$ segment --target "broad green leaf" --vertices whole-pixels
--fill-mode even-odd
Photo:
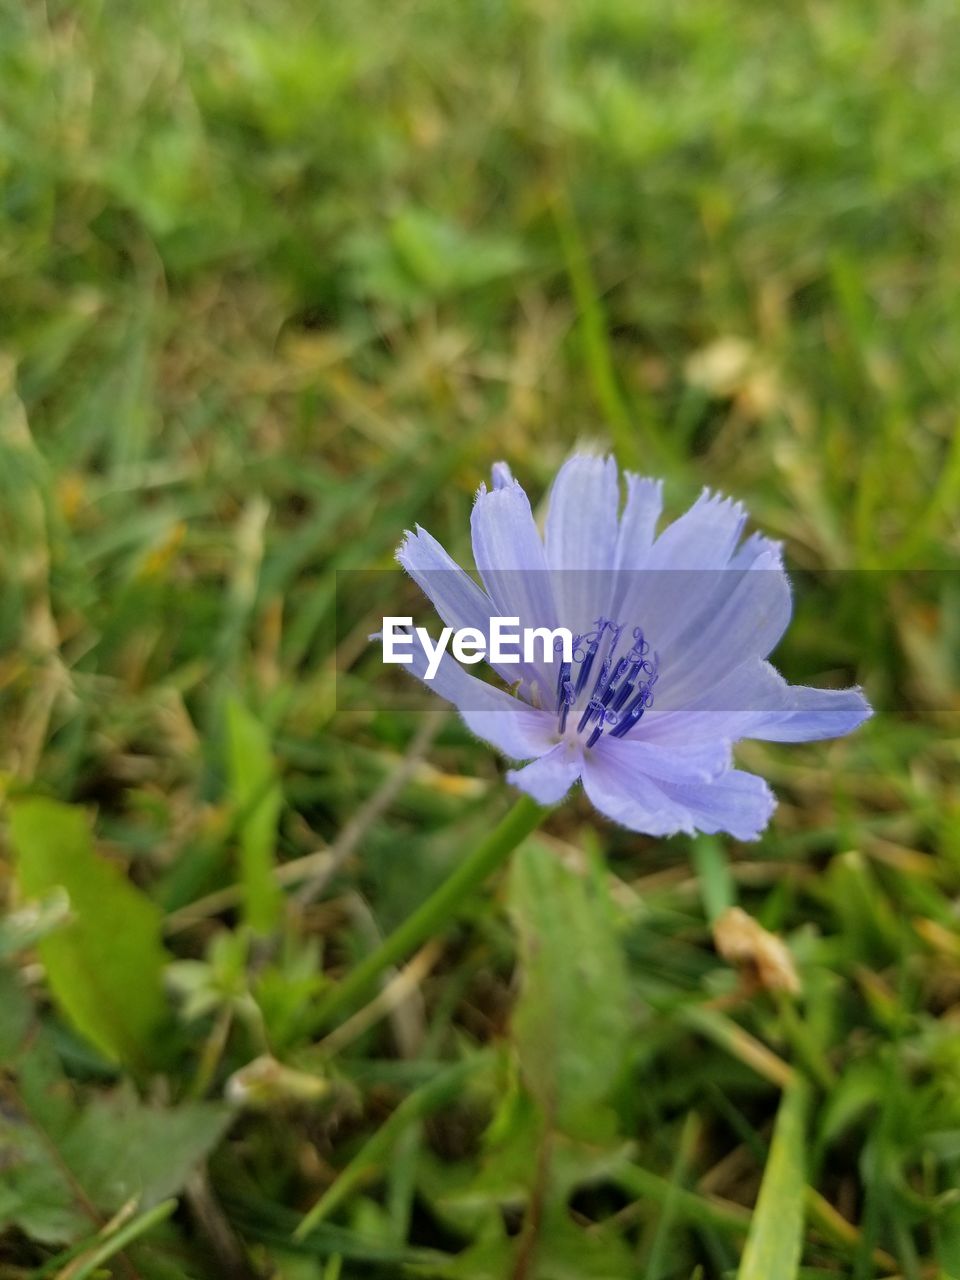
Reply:
[[[32,1239],[48,1244],[66,1243],[81,1238],[95,1225],[75,1197],[67,1175],[57,1165],[53,1152],[42,1136],[24,1122],[0,1114],[0,1146],[5,1164],[4,1176],[0,1183],[0,1230],[17,1227]]]
[[[98,1093],[86,1107],[81,1106],[55,1052],[49,1031],[34,1018],[27,995],[0,969],[0,1018],[3,1028],[0,1062],[5,1080],[0,1118],[0,1153],[4,1162],[0,1185],[0,1231],[13,1224],[33,1238],[50,1244],[79,1241],[135,1198],[140,1210],[148,1210],[181,1190],[192,1169],[215,1147],[234,1113],[222,1104],[191,1102],[170,1109],[144,1105],[128,1083],[109,1093]]]
[[[196,1164],[217,1145],[233,1114],[230,1108],[219,1103],[187,1102],[172,1108],[149,1107],[141,1103],[130,1088],[122,1087],[107,1095],[98,1095],[77,1119],[60,1143],[61,1157],[100,1209],[112,1214],[135,1195],[141,1208],[149,1208],[179,1191]]]
[[[148,1209],[180,1191],[194,1167],[216,1146],[232,1115],[225,1105],[189,1102],[172,1109],[145,1107],[125,1088],[97,1098],[86,1110],[66,1116],[40,1115],[24,1099],[36,1097],[36,1088],[24,1084],[0,1118],[0,1149],[10,1164],[0,1186],[0,1228],[15,1224],[33,1238],[50,1243],[75,1240],[91,1228],[90,1205],[101,1218],[109,1218],[133,1198],[140,1208]],[[57,1077],[45,1074],[49,1068],[29,1055],[22,1065],[21,1072],[57,1082]]]
[[[405,269],[431,294],[441,295],[463,288],[467,288],[510,274],[523,265],[524,255],[519,242],[511,238],[494,236],[473,230],[468,232],[428,210],[411,206],[399,211],[389,229],[389,239]]]
[[[795,1280],[801,1257],[806,1196],[805,1137],[810,1090],[802,1078],[797,1077],[783,1094],[761,1187],[738,1273],[738,1280]]]
[[[4,1176],[0,1181],[0,1228],[14,1224],[31,1237],[47,1243],[65,1242],[86,1235],[94,1224],[87,1208],[81,1203],[66,1166],[59,1155],[59,1143],[76,1119],[77,1111],[71,1087],[65,1077],[45,1026],[37,1023],[27,995],[11,981],[0,985],[0,997],[5,1009],[9,999],[19,1008],[13,1023],[5,1022],[0,1066],[5,1077],[4,1105],[0,1110],[0,1150],[3,1154]]]
[[[59,886],[67,891],[72,920],[37,943],[53,996],[76,1027],[108,1057],[142,1071],[158,1056],[158,1033],[167,1011],[161,977],[166,954],[161,944],[162,912],[112,864],[96,855],[84,812],[46,799],[28,799],[12,805],[11,835],[20,890],[26,898],[40,898]]]
[[[27,1041],[31,1012],[28,1005],[17,1035],[5,1039],[1,1064],[7,1081],[4,1091],[4,1105],[0,1109],[0,1149],[3,1171],[0,1181],[0,1231],[14,1225],[33,1239],[52,1244],[83,1238],[95,1224],[78,1199],[68,1172],[57,1155],[57,1141],[70,1125],[75,1113],[69,1088],[43,1029]],[[0,999],[11,993],[4,988]]]
[[[281,892],[273,876],[277,823],[283,802],[268,734],[258,720],[235,698],[227,703],[227,722],[230,796],[239,822],[240,856],[240,873],[246,919],[254,930],[266,934],[276,925],[281,907]]]
[[[539,1247],[535,1255],[538,1265],[536,1274],[556,1280],[623,1280],[635,1272],[635,1260],[628,1246],[616,1232],[615,1228],[602,1223],[594,1224],[589,1231],[575,1223],[565,1208],[554,1206],[547,1214],[541,1226]]]
[[[513,1021],[513,1034],[525,1083],[554,1127],[575,1136],[597,1136],[597,1117],[623,1069],[632,1023],[630,989],[613,907],[599,865],[592,863],[585,877],[568,870],[550,850],[532,840],[516,851],[510,879],[510,909],[518,937],[522,986]]]

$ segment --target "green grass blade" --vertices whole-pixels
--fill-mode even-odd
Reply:
[[[801,1257],[806,1197],[805,1144],[806,1119],[809,1103],[809,1087],[797,1076],[783,1096],[761,1188],[738,1273],[738,1280],[795,1280]]]
[[[254,930],[266,934],[276,925],[281,907],[281,893],[273,875],[277,823],[283,802],[268,734],[256,718],[235,698],[227,703],[227,726],[230,794],[239,817],[240,873],[246,919]]]

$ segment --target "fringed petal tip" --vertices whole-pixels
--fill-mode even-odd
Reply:
[[[404,561],[403,557],[411,557],[419,548],[424,547],[428,549],[439,549],[442,554],[442,549],[430,533],[420,523],[416,523],[413,528],[404,530],[404,535],[395,552],[395,559],[403,565]]]
[[[662,479],[643,475],[641,473],[625,470],[623,476],[628,489],[640,486],[647,488],[650,494],[662,499],[664,483]]]
[[[747,513],[745,508],[741,501],[708,486],[704,485],[701,489],[697,502],[714,506],[718,509],[736,513],[746,519]]]
[[[489,488],[485,480],[480,482],[474,496],[474,506],[483,498],[496,495],[501,492],[518,490],[523,493],[523,488],[513,475],[509,464],[502,460],[491,464],[491,483]]]
[[[713,516],[725,522],[729,521],[734,522],[738,532],[738,539],[742,534],[748,519],[748,512],[741,501],[704,485],[692,509],[701,509],[708,508]]]
[[[755,532],[749,535],[742,543],[735,553],[729,566],[733,569],[753,568],[758,569],[783,569],[783,542]]]
[[[593,449],[588,443],[578,448],[565,459],[557,474],[559,475],[569,467],[577,467],[586,464],[602,463],[605,468],[617,468],[616,460],[613,454],[605,450],[600,445]]]
[[[394,559],[403,566],[404,564],[404,558],[409,555],[410,547],[411,543],[415,542],[419,531],[419,526],[416,526],[416,532],[408,529],[404,531],[403,537],[394,554]]]
[[[504,461],[498,461],[493,464],[491,469],[492,479],[492,485],[494,490],[505,488],[516,483],[509,465]]]

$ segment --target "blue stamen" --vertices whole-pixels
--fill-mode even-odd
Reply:
[[[559,669],[557,685],[557,697],[556,714],[560,714],[562,707],[568,705],[567,700],[566,692],[570,674],[571,664],[567,662],[562,662]]]
[[[603,711],[603,705],[601,701],[593,696],[588,703],[584,711],[578,724],[577,731],[581,734],[592,719]]]
[[[620,721],[611,732],[611,736],[622,737],[636,724],[653,701],[652,691],[649,685],[643,685],[624,710]]]
[[[632,628],[633,642],[626,653],[617,658],[616,651],[624,629],[623,625],[606,618],[597,618],[594,631],[575,637],[572,663],[561,663],[557,687],[557,709],[559,733],[565,733],[570,708],[577,703],[587,686],[606,635],[605,652],[577,725],[577,733],[582,734],[591,729],[584,745],[586,749],[593,747],[606,730],[613,737],[623,737],[636,725],[653,700],[652,689],[658,678],[656,654],[649,658],[650,647],[640,627]],[[578,667],[576,678],[572,676],[573,664]]]
[[[576,694],[579,696],[583,689],[589,676],[599,645],[598,639],[595,639],[590,642],[581,666],[576,685]]]
[[[632,682],[627,681],[619,688],[613,701],[612,708],[613,712],[619,712],[624,704],[633,692],[635,687]]]

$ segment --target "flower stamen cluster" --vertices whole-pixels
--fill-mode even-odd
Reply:
[[[581,702],[600,650],[605,650],[599,669],[576,726],[577,737],[589,732],[584,745],[588,749],[594,746],[606,730],[615,738],[623,737],[635,727],[653,702],[653,688],[659,677],[659,665],[656,653],[650,655],[650,647],[640,626],[632,629],[633,642],[629,650],[617,658],[617,652],[624,629],[623,624],[607,618],[599,618],[590,632],[575,637],[571,662],[561,662],[557,685],[556,711],[560,736],[566,735],[570,712]]]

